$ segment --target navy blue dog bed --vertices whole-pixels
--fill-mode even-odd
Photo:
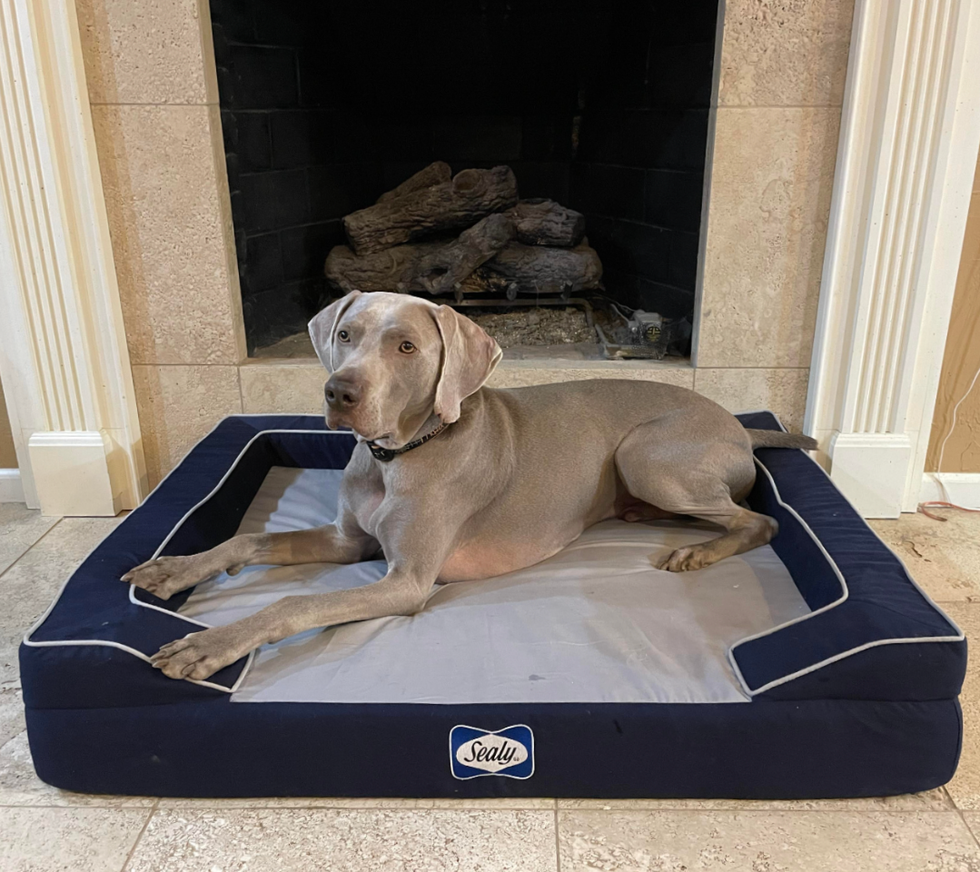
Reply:
[[[385,573],[380,560],[352,566],[250,567],[234,579],[224,576],[164,602],[118,581],[123,573],[156,554],[188,554],[207,549],[241,531],[295,529],[331,520],[339,478],[355,444],[351,434],[326,432],[322,419],[310,416],[238,416],[225,419],[84,562],[25,639],[20,658],[30,743],[37,772],[48,783],[75,791],[172,796],[345,795],[427,797],[529,796],[811,798],[893,794],[936,787],[953,776],[963,729],[958,697],[965,670],[967,644],[960,630],[930,601],[814,462],[799,450],[760,449],[751,507],[778,519],[781,531],[770,545],[689,574],[654,571],[649,555],[715,534],[688,524],[602,522],[556,556],[521,573],[436,588],[423,612],[313,631],[264,648],[201,682],[172,681],[147,662],[161,645],[199,628],[240,618],[285,594],[299,595],[369,583]],[[779,429],[771,412],[739,416],[747,427]]]

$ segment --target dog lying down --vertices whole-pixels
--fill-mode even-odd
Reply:
[[[324,389],[327,426],[352,428],[358,441],[343,477],[335,524],[302,531],[239,535],[206,552],[190,556],[159,557],[134,568],[121,579],[165,599],[210,578],[254,564],[350,563],[384,556],[389,568],[381,580],[355,589],[285,598],[241,621],[196,632],[162,647],[151,661],[170,678],[204,679],[260,646],[312,628],[420,611],[434,584],[486,578],[526,567],[557,553],[593,524],[612,517],[632,521],[690,516],[719,524],[725,533],[706,542],[676,550],[659,561],[658,568],[675,572],[697,569],[768,543],[777,532],[776,520],[738,505],[754,484],[753,447],[815,448],[812,438],[778,432],[747,430],[721,406],[687,389],[653,382],[602,379],[510,389],[483,388],[502,355],[498,345],[477,325],[451,308],[406,294],[353,292],[322,310],[309,324],[314,347],[329,376]]]

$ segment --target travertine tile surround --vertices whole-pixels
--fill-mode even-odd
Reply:
[[[135,364],[237,364],[243,355],[240,343],[241,305],[236,283],[227,267],[227,243],[220,210],[219,179],[225,179],[223,163],[217,166],[208,130],[220,131],[218,106],[94,105],[93,115],[131,361]]]
[[[151,483],[158,482],[222,417],[243,411],[238,367],[233,365],[193,365],[153,366],[135,365],[133,371],[145,455]]]
[[[788,368],[809,366],[835,163],[840,108],[734,108],[720,107],[717,112],[704,270],[698,358],[700,366],[725,367],[759,366]]]
[[[801,427],[807,375],[806,369],[729,369],[695,368],[684,364],[654,364],[638,361],[539,362],[504,360],[488,381],[490,387],[517,387],[569,380],[600,378],[616,378],[664,382],[697,390],[733,411],[773,408],[790,427]],[[251,362],[240,367],[243,411],[247,413],[296,412],[320,413],[322,405],[322,389],[326,374],[317,362],[277,361]]]
[[[151,481],[156,482],[193,442],[229,411],[317,411],[323,375],[313,363],[244,362],[244,340],[206,0],[159,0],[151,4],[117,0],[76,0],[117,268]],[[772,406],[792,428],[801,425],[834,166],[854,0],[728,0],[712,126],[711,193],[705,214],[704,275],[697,370],[637,364],[601,367],[601,373],[690,385],[734,410]],[[516,363],[501,367],[492,384],[526,384],[599,375],[592,367]]]

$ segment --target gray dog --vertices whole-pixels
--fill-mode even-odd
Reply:
[[[498,345],[480,327],[451,308],[405,294],[353,292],[320,312],[309,324],[314,346],[330,376],[324,388],[327,426],[353,428],[358,443],[343,476],[336,523],[310,530],[237,536],[206,552],[191,556],[160,557],[136,567],[122,578],[164,599],[226,571],[233,574],[252,564],[352,563],[384,555],[389,568],[382,580],[354,589],[308,596],[289,596],[243,620],[191,634],[162,647],[151,662],[171,678],[204,679],[260,646],[312,628],[420,611],[434,584],[485,578],[527,567],[555,554],[595,523],[614,517],[635,520],[691,516],[716,523],[726,531],[717,538],[664,555],[655,566],[673,572],[697,569],[769,542],[777,531],[776,521],[739,505],[756,479],[752,448],[763,446],[813,449],[811,438],[776,432],[747,430],[721,406],[687,389],[653,382],[593,380],[505,390],[482,388],[502,355]]]

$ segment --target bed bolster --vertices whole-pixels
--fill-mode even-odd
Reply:
[[[869,648],[757,694],[754,699],[795,700],[827,698],[865,700],[881,699],[898,700],[934,700],[954,698],[960,693],[966,668],[967,643],[962,641],[907,644],[888,644]]]
[[[203,701],[211,698],[229,700],[231,695],[226,691],[187,681],[170,679],[127,651],[108,645],[84,645],[31,647],[21,646],[20,661],[25,707],[37,710],[49,708],[80,709],[172,704],[184,701]],[[211,676],[209,682],[231,688],[246,667],[247,657]]]
[[[747,692],[782,699],[836,698],[910,700],[931,700],[956,697],[961,689],[966,667],[966,641],[961,631],[916,584],[899,558],[882,542],[814,461],[799,450],[762,449],[756,452],[758,476],[749,501],[754,509],[776,517],[781,527],[771,545],[792,574],[812,614],[734,644],[728,656]],[[771,412],[738,416],[745,427],[774,429],[779,424]]]
[[[165,644],[204,627],[172,613],[186,598],[186,592],[165,602],[141,590],[133,593],[147,608],[130,601],[130,587],[119,580],[125,572],[152,557],[155,549],[188,512],[192,515],[166,553],[188,553],[212,547],[235,532],[240,518],[271,463],[293,461],[330,468],[346,465],[354,439],[348,434],[335,434],[324,441],[325,424],[320,416],[233,416],[218,424],[140,506],[86,557],[44,615],[28,633],[19,653],[26,705],[35,708],[79,708],[158,704],[226,696],[245,669],[246,657],[208,679],[219,688],[170,679],[149,667],[146,659]],[[246,474],[226,483],[229,492],[194,512],[195,506],[214,489],[221,489],[227,472],[236,460],[244,465]],[[319,431],[307,437],[298,432],[285,441],[266,431],[277,429]]]

